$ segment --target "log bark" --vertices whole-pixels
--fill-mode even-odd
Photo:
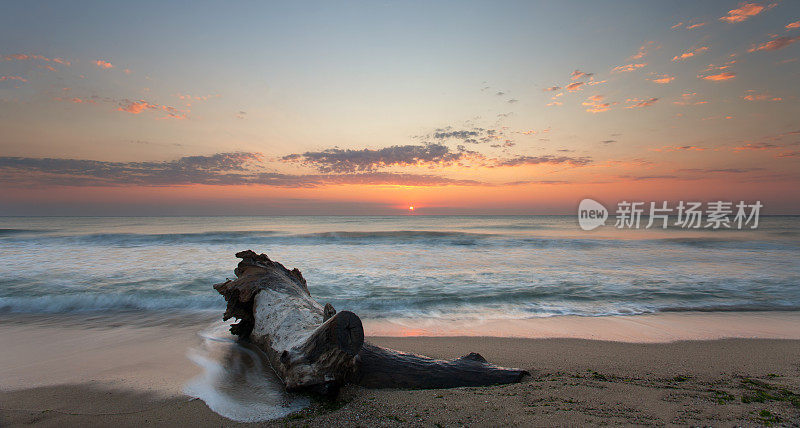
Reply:
[[[231,332],[243,340],[248,340],[265,352],[272,367],[289,391],[308,391],[327,395],[334,394],[344,383],[353,383],[372,388],[446,388],[462,386],[480,386],[518,382],[527,372],[520,369],[504,368],[490,364],[478,354],[473,353],[455,360],[440,360],[378,347],[364,342],[364,331],[359,316],[349,311],[337,312],[329,302],[323,307],[311,297],[304,278],[297,268],[291,270],[261,254],[248,250],[235,254],[241,260],[234,272],[237,278],[214,286],[225,298],[227,306],[223,319],[237,318],[239,322],[231,326]]]

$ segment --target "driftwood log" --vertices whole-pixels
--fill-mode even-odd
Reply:
[[[288,270],[281,264],[270,260],[266,255],[247,250],[236,254],[241,260],[234,272],[237,278],[213,286],[226,299],[227,307],[223,319],[237,318],[239,322],[231,326],[231,332],[243,340],[248,340],[265,352],[273,369],[289,391],[306,391],[329,395],[334,394],[346,382],[373,388],[446,388],[462,386],[481,386],[518,382],[527,372],[520,369],[498,367],[489,363],[476,352],[454,360],[440,360],[378,347],[364,342],[364,331],[360,318],[354,313],[347,311],[338,312],[328,303],[323,307],[311,297],[302,274],[296,269]]]

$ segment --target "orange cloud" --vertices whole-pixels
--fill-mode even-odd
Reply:
[[[71,62],[62,58],[48,58],[44,56],[35,54],[28,54],[16,53],[18,54],[7,55],[2,58],[7,61],[16,60],[22,61],[29,60],[39,60],[45,62],[54,62],[61,65],[70,66]],[[52,70],[56,70],[50,66],[45,67]]]
[[[708,149],[696,146],[687,145],[685,146],[665,146],[661,148],[656,148],[650,150],[652,151],[661,152],[684,151],[704,151]]]
[[[761,94],[757,93],[753,90],[747,90],[748,94],[741,97],[745,100],[750,101],[782,101],[782,98],[778,97],[773,97],[767,94]]]
[[[3,58],[6,60],[26,60],[33,59],[30,55],[24,54],[11,54],[13,55],[8,55]]]
[[[118,111],[122,111],[133,114],[139,114],[144,111],[150,108],[157,108],[157,106],[152,105],[143,100],[139,100],[141,101],[128,102],[118,108]]]
[[[604,112],[610,110],[612,106],[617,104],[616,102],[612,103],[604,102],[604,95],[593,95],[586,99],[582,104],[582,105],[587,107],[586,111],[594,114],[595,113]]]
[[[184,101],[186,106],[191,106],[193,101],[206,101],[213,98],[220,98],[220,95],[206,95],[198,96],[187,94],[181,94],[179,93],[174,95],[181,100]],[[512,103],[517,101],[516,100],[508,102]]]
[[[709,50],[710,47],[704,46],[691,50],[689,50],[680,55],[678,55],[672,58],[672,61],[679,61],[687,59],[705,52]]]
[[[0,76],[0,82],[5,81],[12,81],[14,80],[23,82],[27,82],[27,79],[24,78],[19,76]]]
[[[704,70],[701,71],[705,72],[714,71],[719,71],[724,70],[729,68],[734,64],[736,63],[736,60],[730,60],[724,64],[719,66],[713,64],[709,64]]]
[[[188,118],[187,117],[185,112],[169,106],[156,104],[152,104],[144,100],[133,101],[129,100],[125,100],[120,103],[120,107],[118,107],[116,111],[120,111],[133,114],[139,114],[148,110],[153,110],[162,111],[167,115],[162,118],[171,118],[180,120]]]
[[[581,71],[576,69],[577,70],[573,71],[570,75],[572,80],[577,80],[583,78],[589,78],[591,79],[593,77],[594,73],[589,73]]]
[[[731,23],[737,23],[745,21],[750,18],[759,14],[764,11],[776,6],[774,4],[766,6],[756,3],[742,3],[738,8],[730,10],[725,16],[719,18],[720,21]]]
[[[553,87],[544,88],[543,91],[546,92],[550,92],[559,90],[562,88],[559,86],[551,86]]]
[[[693,92],[694,93],[686,93],[682,94],[681,99],[672,103],[685,106],[688,105],[696,105],[705,104],[709,101],[697,101],[695,100],[697,93]]]
[[[753,150],[769,150],[781,147],[770,143],[760,142],[758,143],[748,143],[743,146],[733,148],[734,151]]]
[[[627,72],[631,72],[648,65],[647,63],[641,63],[637,64],[634,63],[615,67],[610,71],[613,73]]]
[[[81,98],[75,97],[69,98],[55,97],[54,100],[59,101],[65,101],[77,104],[96,104],[96,101],[93,99]]]
[[[79,104],[84,103],[94,104],[97,103],[93,100],[89,99],[82,99],[77,97],[73,97],[68,101]]]
[[[723,81],[730,80],[736,77],[736,73],[726,72],[715,74],[703,76],[698,74],[698,78],[705,80],[712,81]]]
[[[685,25],[685,29],[689,30],[692,29],[699,28],[705,26],[706,24],[705,22],[697,23],[692,23],[692,21],[691,21],[684,23],[685,22],[680,22],[672,26],[671,29],[675,30]]]
[[[792,37],[785,37],[777,37],[769,41],[753,47],[748,50],[748,52],[765,51],[773,51],[781,49],[786,47],[799,40],[800,40],[800,36]]]
[[[558,101],[558,98],[564,95],[564,93],[562,92],[560,92],[551,97],[552,102],[549,103],[545,106],[558,106],[563,105],[563,103]]]
[[[639,48],[638,52],[629,58],[631,60],[636,60],[641,59],[648,55],[651,50],[655,50],[660,48],[660,46],[656,46],[654,41],[648,41]]]
[[[96,60],[94,63],[99,67],[103,69],[109,69],[114,68],[114,65],[112,63],[102,60]]]
[[[788,30],[800,28],[800,20],[799,20],[786,25],[785,28]]]
[[[656,75],[656,77],[648,80],[658,84],[667,84],[675,80],[675,76],[670,76],[667,74],[659,74],[661,75]]]
[[[574,92],[580,90],[585,84],[585,82],[575,82],[565,86],[564,89],[565,89],[570,92]]]
[[[626,102],[629,103],[634,103],[631,105],[625,107],[627,108],[639,108],[652,106],[654,104],[660,99],[656,97],[653,97],[646,100],[634,99],[627,99]]]

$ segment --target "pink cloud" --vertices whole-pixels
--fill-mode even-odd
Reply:
[[[765,51],[773,51],[781,49],[786,47],[800,40],[800,36],[792,37],[785,37],[777,37],[769,41],[753,47],[748,50],[748,52]]]
[[[114,65],[111,63],[104,60],[97,60],[93,63],[99,67],[103,69],[109,69],[114,68]]]
[[[738,8],[728,11],[726,15],[718,19],[721,21],[732,23],[737,23],[745,21],[750,18],[759,14],[766,10],[770,9],[776,5],[774,4],[767,6],[757,3],[741,3]]]
[[[800,28],[800,20],[799,20],[797,21],[796,21],[786,25],[785,28],[788,30]]]
[[[699,28],[706,25],[706,23],[702,22],[704,23],[698,23],[690,25],[686,27],[687,30],[692,29]]]
[[[709,50],[709,47],[705,46],[702,46],[695,49],[691,49],[683,53],[672,58],[672,61],[681,61],[695,56],[703,53]]]
[[[641,63],[637,64],[634,63],[615,67],[611,71],[612,73],[631,72],[648,65],[647,63]]]

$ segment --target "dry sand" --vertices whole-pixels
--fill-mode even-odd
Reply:
[[[560,323],[548,321],[510,328],[550,337],[568,325],[572,338],[428,337],[369,337],[377,345],[448,359],[477,351],[494,364],[526,368],[533,375],[519,384],[493,387],[413,391],[345,388],[336,402],[316,402],[308,409],[262,425],[288,426],[454,426],[628,424],[718,425],[800,424],[800,330],[799,313],[675,314],[648,317],[562,318]],[[17,317],[0,319],[0,426],[139,426],[143,424],[171,426],[233,426],[238,424],[213,413],[202,401],[181,395],[182,385],[201,371],[186,359],[187,350],[201,342],[197,335],[210,321],[210,316],[155,318],[132,315],[111,317]],[[787,337],[783,339],[744,338],[657,343],[657,337],[679,337],[692,333],[691,325],[712,337],[722,337],[715,325],[731,329],[738,323],[747,336]],[[583,337],[627,337],[627,342],[577,339]],[[379,323],[367,323],[367,331],[382,331]]]

